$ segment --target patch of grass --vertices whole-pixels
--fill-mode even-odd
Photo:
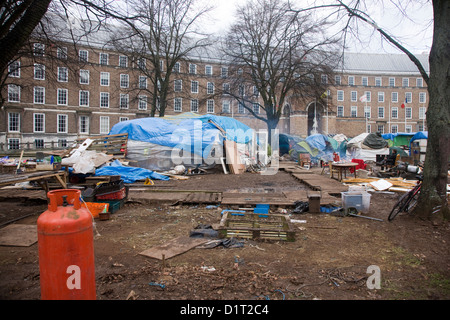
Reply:
[[[445,277],[444,275],[437,273],[432,273],[429,278],[429,282],[430,286],[438,290],[443,294],[449,297],[450,293],[450,279]]]

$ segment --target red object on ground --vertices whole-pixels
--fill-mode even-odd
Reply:
[[[41,299],[46,300],[96,300],[96,295],[93,232],[93,218],[87,209],[81,206],[80,200],[81,194],[80,190],[67,189],[48,191],[49,204],[48,210],[40,215],[37,222],[39,259],[41,295]]]
[[[364,161],[365,160],[359,159],[352,159],[353,164],[354,163],[358,163],[358,166],[354,167],[356,168],[351,168],[350,171],[352,173],[354,173],[354,170],[363,169],[367,168],[366,167],[366,165]]]

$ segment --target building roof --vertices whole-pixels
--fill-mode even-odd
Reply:
[[[420,75],[418,68],[409,58],[406,54],[375,53],[352,53],[346,52],[343,56],[343,68],[339,68],[341,72],[346,73],[373,74],[388,74],[392,75],[399,74],[415,74]],[[415,55],[423,66],[427,73],[429,73],[429,55],[425,54]]]

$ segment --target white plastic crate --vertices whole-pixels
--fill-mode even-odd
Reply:
[[[342,196],[342,203],[344,210],[346,210],[350,208],[355,208],[358,212],[367,213],[369,212],[370,206],[370,202],[371,194],[370,194],[366,192],[348,191],[350,192],[341,192]]]

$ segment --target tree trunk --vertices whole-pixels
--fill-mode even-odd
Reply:
[[[416,211],[421,218],[430,219],[434,220],[438,218],[449,217],[449,211],[446,192],[447,184],[448,167],[450,156],[450,48],[450,0],[433,0],[434,16],[434,30],[433,43],[429,58],[430,66],[430,77],[428,86],[429,98],[429,106],[427,114],[428,137],[427,144],[427,150],[424,169],[424,179],[419,199],[419,203]],[[442,205],[438,215],[432,213]]]

